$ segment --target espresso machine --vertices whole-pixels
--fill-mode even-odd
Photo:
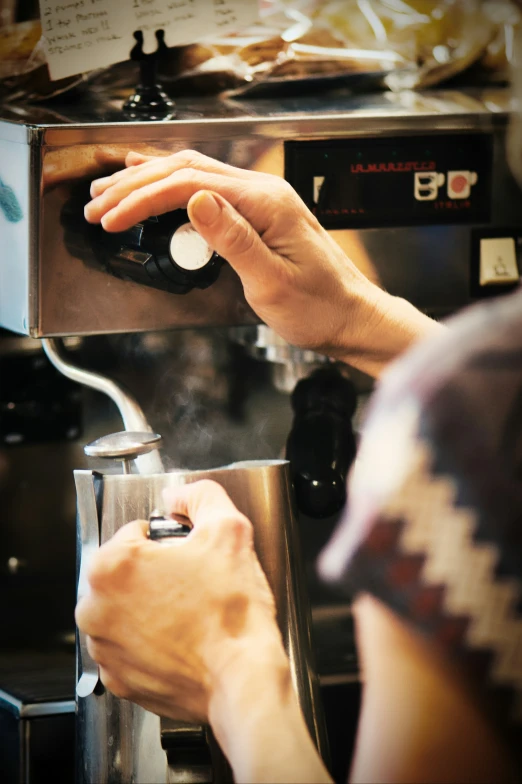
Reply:
[[[352,745],[346,741],[357,719],[359,687],[349,606],[317,583],[313,563],[344,505],[344,480],[354,453],[360,416],[373,382],[359,373],[285,344],[258,320],[245,301],[239,279],[229,265],[209,248],[199,246],[198,260],[179,252],[179,234],[193,231],[183,210],[150,219],[119,235],[109,235],[82,219],[90,181],[122,168],[128,149],[160,155],[191,148],[236,166],[285,177],[356,264],[372,280],[436,318],[446,317],[480,298],[509,291],[519,283],[522,236],[522,197],[507,167],[505,149],[510,97],[504,88],[355,96],[343,89],[327,95],[232,101],[225,98],[180,99],[163,119],[131,118],[118,101],[83,96],[81,101],[28,107],[3,106],[0,118],[0,180],[7,191],[0,214],[0,360],[13,378],[39,362],[46,374],[39,400],[30,402],[36,391],[0,380],[3,427],[0,448],[0,485],[10,511],[2,505],[2,577],[14,597],[26,597],[11,619],[13,650],[38,648],[47,628],[46,649],[74,661],[73,609],[76,583],[81,594],[88,554],[127,520],[143,515],[170,537],[181,532],[166,525],[158,508],[163,485],[214,475],[255,523],[257,549],[277,598],[280,627],[292,662],[294,682],[314,741],[327,757],[317,675],[324,703],[334,776],[343,778]],[[3,737],[24,738],[24,765],[12,762],[9,781],[39,781],[26,740],[36,735],[36,719],[77,716],[77,782],[226,781],[230,773],[207,727],[166,722],[105,693],[81,638],[77,640],[77,666],[54,692],[38,690],[38,668],[27,666],[19,683],[11,685],[12,657],[0,668],[0,706],[9,718],[0,722]],[[63,574],[64,583],[47,602],[52,609],[33,635],[32,602],[38,603],[37,576],[46,587],[55,574]],[[279,510],[280,527],[266,532],[261,523],[271,503]],[[313,449],[317,433],[345,432],[341,445],[333,440]],[[338,477],[323,473],[332,449],[340,449]],[[78,498],[79,573],[75,575],[75,511]],[[331,689],[341,689],[347,712],[333,706]],[[37,484],[43,463],[54,483]],[[45,501],[27,506],[35,487]],[[272,490],[260,498],[255,489],[259,483]],[[40,568],[36,570],[33,539],[37,539]],[[39,437],[34,434],[44,419],[48,426]]]

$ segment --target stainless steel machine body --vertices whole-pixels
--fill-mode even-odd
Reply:
[[[231,268],[225,265],[216,283],[206,289],[175,296],[110,276],[89,261],[90,249],[84,244],[76,258],[66,246],[63,210],[75,193],[94,178],[123,167],[128,149],[160,154],[191,148],[238,166],[288,177],[298,185],[299,176],[291,173],[305,161],[316,161],[320,145],[341,143],[335,151],[336,176],[342,183],[353,181],[354,161],[378,159],[378,165],[393,166],[393,159],[409,165],[417,141],[428,156],[418,174],[428,173],[428,188],[419,198],[429,200],[430,145],[433,149],[434,167],[445,161],[472,188],[471,170],[482,166],[475,191],[482,189],[479,207],[466,210],[463,195],[441,189],[440,211],[425,222],[426,209],[415,215],[406,204],[403,213],[386,215],[386,204],[379,213],[371,208],[382,188],[371,191],[362,210],[333,209],[338,217],[323,220],[359,266],[372,278],[435,316],[446,315],[475,299],[480,235],[518,237],[522,198],[508,170],[505,153],[505,134],[509,108],[509,93],[501,88],[471,92],[439,91],[420,94],[357,96],[340,93],[332,96],[246,102],[207,100],[179,102],[177,118],[164,122],[124,122],[118,104],[85,102],[57,109],[4,107],[0,121],[0,172],[3,182],[13,189],[23,218],[15,223],[0,216],[3,244],[0,267],[0,326],[37,337],[157,330],[176,327],[242,325],[257,321],[243,299],[241,285]],[[301,192],[319,189],[326,172],[314,162],[299,183]],[[302,146],[297,152],[290,147],[295,142]],[[459,155],[454,154],[457,143],[463,147]],[[346,158],[346,171],[338,164]]]
[[[75,471],[80,525],[78,544],[83,570],[90,555],[97,547],[98,525],[101,531],[101,542],[106,541],[125,523],[133,519],[148,519],[154,509],[162,506],[162,489],[208,478],[217,481],[225,488],[238,507],[253,522],[256,550],[275,597],[279,625],[290,660],[294,685],[311,734],[322,753],[326,753],[324,730],[318,696],[318,683],[312,659],[308,598],[303,593],[304,584],[287,461],[248,461],[210,471],[176,472],[154,475],[95,475],[89,471]],[[173,748],[167,779],[167,756],[160,744],[160,718],[103,690],[77,700],[78,733],[83,742],[78,747],[78,782],[103,784],[134,781],[138,784],[163,784],[167,781],[222,781],[218,773],[210,778],[194,778],[194,766],[183,767]]]

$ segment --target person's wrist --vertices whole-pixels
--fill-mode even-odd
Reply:
[[[277,635],[270,633],[265,636],[261,635],[228,641],[210,667],[209,714],[209,721],[218,740],[227,754],[231,751],[232,743],[240,735],[249,736],[258,722],[271,713],[278,712],[289,702],[295,700],[289,662],[280,639]]]
[[[330,336],[331,344],[325,346],[325,352],[334,359],[349,362],[365,355],[378,337],[379,322],[383,318],[388,306],[386,293],[356,269],[355,273],[340,281],[340,288],[337,306],[337,327]]]
[[[262,634],[256,632],[255,637],[245,638],[231,648],[225,662],[213,675],[208,715],[215,736],[232,767],[236,781],[263,782],[277,782],[281,784],[293,784],[297,782],[321,782],[331,784],[331,779],[313,743],[298,701],[291,675],[290,664],[275,624]]]
[[[244,695],[245,689],[253,689],[272,699],[285,696],[287,683],[290,676],[290,665],[277,630],[277,634],[258,635],[230,640],[222,645],[219,655],[214,657],[213,663],[209,666],[210,680],[209,701],[211,709],[219,708],[224,700],[239,701]],[[268,682],[268,690],[261,682],[266,675]]]
[[[441,325],[424,314],[408,301],[392,295],[367,279],[359,282],[350,293],[352,303],[349,316],[335,357],[375,377],[379,376],[386,366],[419,340],[434,334],[441,329]]]

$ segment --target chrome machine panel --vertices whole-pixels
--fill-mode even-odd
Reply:
[[[285,141],[391,138],[403,143],[412,136],[445,136],[483,134],[492,141],[491,219],[485,223],[450,224],[409,226],[399,225],[332,230],[333,236],[365,272],[394,294],[401,295],[436,317],[452,312],[473,300],[474,232],[482,230],[512,236],[521,224],[522,200],[505,162],[505,133],[509,109],[509,93],[502,88],[472,92],[436,91],[419,94],[352,96],[342,93],[326,97],[285,98],[284,103],[264,99],[250,102],[220,101],[216,99],[180,100],[176,118],[162,122],[124,122],[119,104],[81,102],[57,109],[4,107],[0,119],[0,178],[15,191],[24,217],[16,223],[0,215],[3,242],[0,257],[0,326],[36,337],[149,331],[176,327],[250,324],[256,320],[243,299],[241,285],[232,269],[225,265],[217,282],[207,289],[176,296],[111,276],[89,261],[90,251],[85,246],[75,258],[64,242],[63,208],[77,191],[95,178],[121,168],[128,149],[160,154],[191,148],[235,165],[285,176]]]

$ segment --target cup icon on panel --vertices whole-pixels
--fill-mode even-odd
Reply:
[[[468,199],[471,193],[471,188],[478,182],[478,173],[466,170],[459,170],[457,171],[449,171],[447,183],[448,197],[452,199]]]
[[[432,201],[437,199],[440,187],[445,183],[445,175],[438,172],[416,172],[414,179],[414,191],[415,199],[419,201]]]

